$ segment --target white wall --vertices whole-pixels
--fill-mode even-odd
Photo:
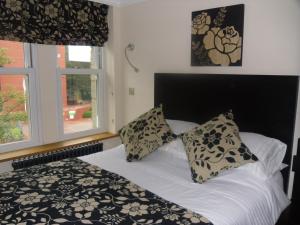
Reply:
[[[122,145],[121,140],[119,137],[116,137],[114,138],[107,139],[103,141],[103,150],[110,150],[112,148],[119,146],[121,143]]]
[[[106,92],[107,94],[108,112],[108,116],[107,120],[108,124],[108,130],[111,132],[116,133],[119,128],[124,124],[123,117],[124,113],[123,112],[123,81],[124,77],[121,71],[122,67],[120,62],[122,62],[121,40],[122,36],[121,29],[121,8],[117,7],[111,7],[109,11],[108,19],[109,27],[109,39],[104,48],[104,61],[107,83],[107,88]]]
[[[0,173],[8,172],[13,170],[12,165],[12,161],[8,161],[0,163]]]
[[[129,53],[132,60],[141,71],[137,74],[129,67],[123,56],[124,96],[124,121],[128,122],[141,113],[146,111],[153,106],[154,88],[153,76],[154,72],[223,73],[252,74],[276,74],[295,75],[300,74],[300,30],[299,26],[300,16],[300,0],[230,0],[226,1],[214,0],[150,0],[145,2],[121,8],[122,51],[129,42],[135,43],[136,49]],[[245,4],[243,67],[190,67],[191,29],[191,12],[199,10],[241,3]],[[129,87],[135,88],[135,96],[129,96],[128,92]]]

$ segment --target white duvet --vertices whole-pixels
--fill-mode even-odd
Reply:
[[[99,153],[82,157],[80,159],[107,170],[118,174],[126,178],[161,197],[202,215],[208,219],[215,225],[274,225],[280,214],[289,203],[287,198],[282,189],[282,177],[280,172],[266,180],[261,179],[242,168],[235,169],[225,172],[203,184],[197,184],[192,182],[188,162],[173,155],[169,152],[159,150],[152,153],[141,161],[128,163],[125,159],[124,145],[120,145],[119,147]]]

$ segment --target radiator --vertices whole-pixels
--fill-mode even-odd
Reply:
[[[29,167],[35,165],[43,164],[68,158],[77,157],[87,155],[98,152],[101,152],[103,149],[103,143],[102,143],[98,141],[92,141],[94,142],[90,142],[83,144],[76,145],[57,150],[52,151],[45,153],[36,154],[26,157],[15,160],[14,159],[11,166],[15,169],[13,170]]]

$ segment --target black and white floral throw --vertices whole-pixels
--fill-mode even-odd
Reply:
[[[64,160],[7,173],[0,174],[0,224],[18,224],[22,225],[29,224],[96,224],[115,225],[120,224],[125,225],[134,224],[132,225],[171,224],[188,225],[193,224],[204,225],[213,225],[206,218],[165,200],[142,188],[134,184],[128,180],[116,174],[103,170],[98,167],[89,164],[78,159],[68,159]]]

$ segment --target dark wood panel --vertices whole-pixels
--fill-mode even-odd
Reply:
[[[245,75],[198,74],[155,74],[155,105],[163,104],[164,111],[166,118],[190,121],[202,123],[221,113],[232,109],[234,113],[236,121],[241,131],[258,133],[278,139],[287,144],[288,147],[284,162],[290,165],[293,143],[297,104],[299,79],[299,76]],[[289,175],[289,169],[285,169],[283,172],[285,188],[287,190]]]

